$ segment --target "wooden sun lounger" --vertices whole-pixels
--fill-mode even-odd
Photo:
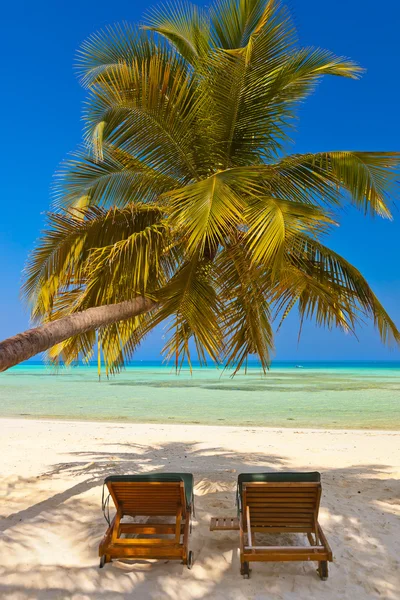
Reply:
[[[241,574],[247,579],[250,575],[249,563],[255,561],[318,561],[318,572],[322,580],[326,580],[328,576],[328,562],[332,560],[332,551],[318,521],[318,515],[321,493],[320,473],[261,473],[238,475],[238,494]],[[255,536],[259,533],[281,534],[286,533],[304,533],[307,537],[310,546],[269,546],[257,545]],[[215,517],[211,523],[211,530],[220,530],[237,529],[236,522],[232,521],[232,527],[228,526],[231,519],[221,517],[217,523]]]
[[[112,476],[107,478],[104,483],[110,494],[104,500],[104,488],[103,490],[103,509],[109,526],[99,546],[100,568],[113,559],[180,559],[191,569],[193,562],[193,553],[188,550],[189,538],[193,508],[193,476],[189,474],[154,473],[150,475]],[[174,518],[173,523],[135,522],[123,523],[123,519],[128,516],[153,518],[164,517],[170,521]],[[111,496],[117,512],[111,522],[107,517],[109,496]],[[128,534],[134,534],[136,537],[124,537]]]

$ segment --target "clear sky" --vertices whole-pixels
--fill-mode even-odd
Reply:
[[[19,289],[24,261],[43,224],[43,213],[49,205],[52,176],[61,160],[80,143],[82,127],[81,115],[84,94],[75,77],[73,67],[76,50],[87,36],[104,26],[125,20],[136,22],[152,2],[89,0],[31,0],[27,2],[7,2],[3,7],[0,39],[2,62],[2,91],[0,97],[2,139],[1,150],[1,192],[0,253],[2,265],[0,303],[0,340],[29,327],[29,315],[19,299]],[[298,152],[332,150],[400,150],[400,50],[398,26],[400,17],[400,4],[395,0],[378,3],[368,0],[336,0],[332,2],[290,0],[301,44],[323,47],[356,60],[368,71],[359,82],[326,78],[316,93],[301,109],[296,141],[293,150]],[[394,209],[394,222],[366,219],[352,209],[343,214],[342,225],[330,240],[330,245],[358,267],[368,279],[396,322],[400,326],[400,278],[399,259],[400,237],[400,210]],[[400,360],[400,351],[390,351],[379,344],[378,337],[371,327],[362,327],[358,341],[338,332],[329,333],[309,324],[304,328],[301,343],[297,344],[298,321],[294,314],[278,334],[276,358],[280,360],[376,360]],[[159,356],[162,332],[158,331],[148,338],[136,359],[155,359]]]

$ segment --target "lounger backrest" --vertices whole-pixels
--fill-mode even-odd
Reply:
[[[177,514],[179,507],[182,507],[182,513],[184,516],[186,508],[184,484],[183,481],[174,481],[170,482],[166,481],[137,482],[117,481],[107,481],[106,483],[114,502],[116,508],[121,510],[123,515],[136,516],[148,516],[152,515],[165,516],[171,516]]]
[[[247,517],[249,513],[252,528],[296,529],[303,531],[314,529],[318,515],[321,490],[321,484],[317,482],[252,482],[242,484],[242,500],[243,522],[244,528],[247,529]]]

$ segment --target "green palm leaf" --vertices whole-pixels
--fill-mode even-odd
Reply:
[[[251,355],[257,355],[264,371],[268,368],[274,345],[271,321],[270,305],[260,284],[262,281],[260,268],[250,264],[237,239],[237,243],[226,248],[217,258],[216,266],[223,308],[220,319],[225,342],[223,349],[223,357],[226,367],[234,367],[234,374],[239,370]]]
[[[288,22],[288,12],[280,6],[280,3],[275,0],[221,0],[214,3],[211,9],[211,17],[214,33],[214,43],[216,47],[227,49],[236,49],[245,47],[249,42],[252,36],[261,32],[275,16],[277,11],[286,22],[286,28],[293,34],[293,28]]]
[[[217,249],[219,245],[224,242],[225,236],[243,220],[242,215],[243,203],[240,197],[226,184],[222,173],[177,190],[167,193],[168,203],[171,208],[170,220],[175,228],[184,230],[186,238],[186,247],[189,254],[196,253],[199,249],[201,256],[206,249]]]
[[[122,149],[108,145],[103,145],[103,155],[102,160],[95,159],[87,150],[83,149],[74,153],[71,158],[63,163],[57,175],[57,179],[54,191],[54,204],[56,208],[67,208],[81,206],[82,198],[86,198],[84,206],[92,205],[103,207],[117,206],[122,207],[132,203],[155,202],[160,195],[169,190],[180,187],[183,181],[164,174],[151,167],[145,162],[138,159]]]
[[[178,51],[189,63],[194,64],[198,58],[206,54],[209,46],[210,30],[210,23],[207,13],[197,6],[193,4],[178,2],[170,2],[152,9],[146,14],[146,23],[149,24],[143,28],[161,34],[172,43]]]
[[[389,203],[395,199],[398,193],[397,179],[400,173],[400,152],[368,152],[346,151],[344,152],[327,152],[314,154],[290,155],[270,164],[230,169],[225,176],[230,182],[236,179],[238,185],[242,182],[252,182],[253,190],[284,198],[289,198],[299,203],[327,205],[338,207],[345,201],[350,201],[366,213],[377,214],[383,217],[390,217]]]
[[[253,261],[270,265],[274,271],[280,268],[287,246],[301,232],[313,233],[316,237],[326,232],[329,226],[335,223],[332,218],[318,207],[271,197],[262,197],[251,200],[246,211],[246,218],[249,226],[243,241],[248,244]]]
[[[170,337],[163,350],[169,360],[173,357],[177,370],[186,356],[191,366],[191,355],[189,341],[192,337],[196,346],[197,356],[201,363],[205,363],[208,355],[214,362],[219,362],[219,357],[222,341],[222,334],[219,326],[220,306],[220,301],[217,294],[211,265],[208,260],[202,260],[196,255],[190,263],[183,265],[165,287],[155,296],[162,306],[151,323],[151,328],[167,319]]]
[[[297,302],[301,318],[314,318],[318,324],[331,328],[335,326],[354,332],[355,325],[362,322],[364,317],[373,319],[382,339],[385,343],[400,342],[400,334],[393,321],[386,312],[361,273],[345,259],[319,242],[304,235],[299,235],[290,245],[286,268],[281,271],[279,278],[272,287],[271,299],[276,305],[276,310],[284,319]]]
[[[107,303],[127,294],[127,299],[146,290],[149,277],[158,277],[160,266],[159,256],[162,246],[169,243],[166,226],[163,220],[163,210],[157,207],[142,205],[133,205],[124,209],[111,208],[107,211],[99,208],[89,208],[79,215],[74,212],[54,213],[49,215],[49,226],[27,263],[23,292],[28,300],[33,306],[33,316],[37,318],[54,317],[55,300],[61,295],[62,306],[71,311]],[[116,286],[115,274],[124,271],[121,276],[120,285]],[[71,286],[74,293],[74,303],[71,302]],[[62,298],[66,292],[68,300],[66,305]],[[64,316],[63,312],[57,311],[56,317]],[[104,268],[99,282],[98,271]],[[137,263],[132,271],[132,261]],[[91,303],[85,303],[89,295]],[[130,266],[126,271],[127,262],[123,265],[126,260]],[[115,256],[118,260],[113,264]]]

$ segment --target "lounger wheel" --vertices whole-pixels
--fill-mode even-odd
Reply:
[[[248,562],[245,562],[241,563],[241,574],[242,574],[244,579],[249,579],[250,577],[250,571],[249,564]]]
[[[326,561],[322,561],[320,562],[319,563],[318,572],[320,577],[322,581],[326,581],[328,578],[328,562]]]
[[[187,559],[187,567],[190,571],[191,570],[194,562],[194,556],[193,551],[189,551]]]

